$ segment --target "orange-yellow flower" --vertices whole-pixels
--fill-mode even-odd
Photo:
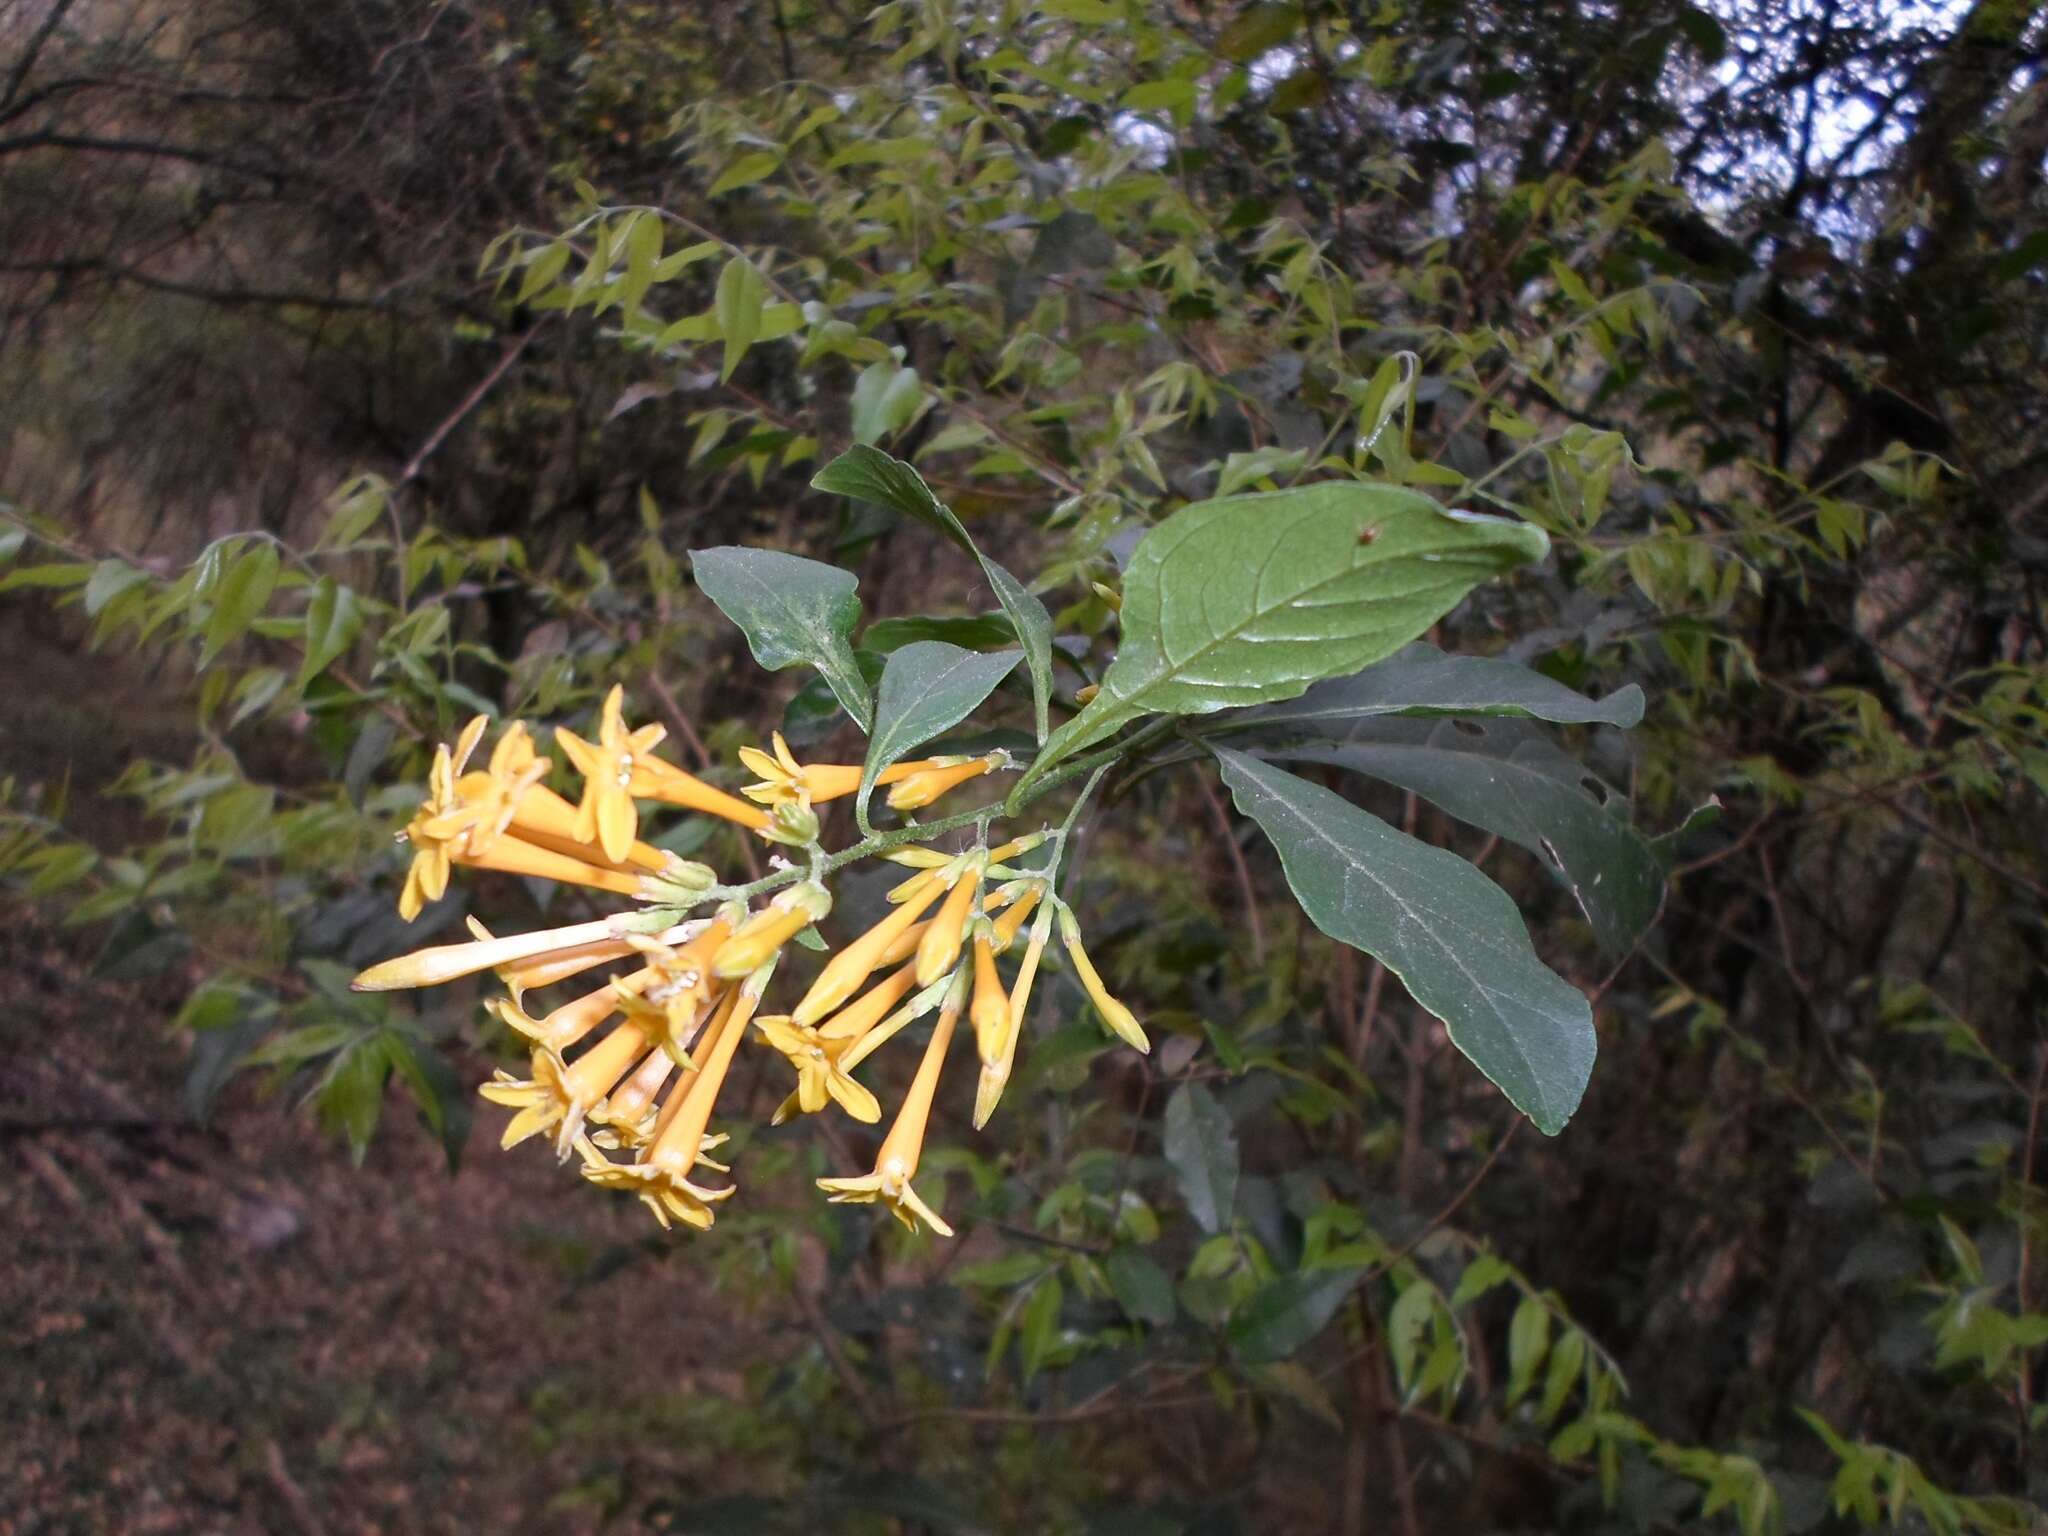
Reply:
[[[950,970],[958,959],[967,922],[978,901],[987,854],[978,851],[969,856],[955,878],[946,900],[931,920],[921,939],[917,953],[917,977],[920,985],[928,985]]]
[[[615,684],[604,700],[597,743],[592,743],[558,726],[555,739],[586,781],[578,808],[574,835],[577,841],[598,843],[609,860],[621,862],[634,843],[638,813],[631,792],[634,766],[666,736],[666,728],[654,723],[629,732],[623,721],[623,687]]]
[[[943,1064],[965,996],[964,975],[956,981],[943,1006],[913,1083],[879,1150],[873,1171],[864,1176],[820,1178],[817,1182],[832,1203],[872,1203],[880,1199],[909,1230],[916,1231],[920,1219],[942,1235],[952,1237],[952,1228],[917,1194],[912,1183],[918,1167],[929,1118]]]
[[[791,1014],[799,1025],[812,1025],[833,1011],[856,992],[902,941],[923,911],[939,896],[944,887],[933,877],[920,892],[844,948],[829,961]]]
[[[826,1040],[818,1030],[794,1023],[787,1015],[758,1018],[755,1023],[769,1044],[787,1059],[798,1073],[797,1107],[805,1114],[821,1111],[829,1097],[855,1119],[867,1123],[879,1122],[881,1111],[873,1093],[854,1079],[840,1064],[851,1042]]]
[[[820,884],[806,882],[781,892],[769,906],[748,919],[717,951],[711,964],[714,976],[731,979],[746,976],[777,955],[784,944],[802,930],[829,914],[832,904],[830,895]]]
[[[757,782],[744,787],[742,793],[761,804],[772,805],[793,801],[814,804],[842,797],[857,791],[863,770],[859,765],[799,764],[779,731],[771,735],[772,753],[755,747],[742,747],[739,754],[744,765],[760,777]],[[939,759],[896,763],[881,771],[875,782],[888,786],[937,765]]]
[[[653,1137],[635,1163],[587,1163],[582,1173],[595,1184],[634,1191],[647,1204],[665,1229],[675,1219],[701,1231],[713,1225],[715,1204],[733,1195],[736,1185],[713,1190],[695,1184],[689,1176],[702,1160],[709,1120],[739,1042],[758,1002],[766,977],[758,973],[730,992],[708,1026],[695,1065],[679,1078],[654,1125]]]
[[[466,840],[475,818],[466,810],[456,789],[456,780],[484,731],[486,718],[478,715],[465,727],[453,751],[445,744],[437,746],[430,770],[428,795],[399,837],[413,846],[414,852],[399,900],[399,912],[410,923],[429,901],[439,900],[446,890],[454,846]]]
[[[1012,1073],[1016,1051],[1035,978],[1051,930],[1052,908],[1049,904],[1040,911],[1010,993],[1003,1033],[992,1052],[984,1048],[977,1088],[973,1125],[978,1131],[985,1125],[1000,1101]]]
[[[896,782],[889,792],[886,803],[900,811],[914,810],[930,804],[960,784],[1007,764],[1007,755],[998,751],[981,757],[932,759]]]

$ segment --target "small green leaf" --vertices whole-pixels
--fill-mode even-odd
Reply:
[[[1021,654],[1015,650],[992,654],[966,650],[940,641],[915,641],[889,654],[882,675],[869,749],[863,769],[857,804],[864,806],[878,775],[913,749],[964,720],[1014,668]]]
[[[715,289],[714,312],[724,346],[720,382],[728,381],[742,359],[759,335],[767,291],[765,280],[756,266],[743,255],[734,255],[722,269]]]
[[[1059,1326],[1063,1295],[1063,1288],[1057,1274],[1048,1274],[1037,1284],[1023,1310],[1018,1332],[1018,1343],[1024,1378],[1027,1382],[1050,1362],[1059,1341]]]
[[[1356,671],[1414,640],[1460,601],[1475,584],[1545,555],[1549,539],[1531,524],[1447,510],[1418,493],[1383,485],[1344,481],[1208,501],[1183,508],[1148,532],[1133,552],[1124,576],[1123,643],[1092,701],[1053,735],[1013,793],[1013,800],[1056,762],[1106,738],[1143,713],[1190,715],[1296,697],[1320,679]]]
[[[732,162],[711,186],[708,195],[713,198],[760,181],[778,169],[781,163],[781,155],[768,151],[760,151],[744,155]]]
[[[353,589],[336,584],[333,578],[323,576],[317,583],[305,617],[304,655],[297,682],[301,689],[346,651],[360,632],[364,620]]]
[[[1240,1359],[1251,1365],[1278,1361],[1306,1346],[1330,1321],[1366,1271],[1361,1268],[1342,1268],[1285,1275],[1258,1290],[1231,1318],[1230,1339]]]
[[[923,399],[923,387],[916,371],[890,359],[871,364],[858,376],[850,400],[853,437],[858,444],[869,445],[904,428],[913,420]]]
[[[849,640],[860,615],[856,577],[831,565],[775,551],[733,545],[692,552],[693,567],[700,590],[745,633],[756,663],[771,671],[802,663],[817,667],[842,705],[865,733],[873,729],[873,707]]]
[[[89,616],[96,616],[119,596],[148,580],[148,573],[117,559],[105,559],[94,566],[85,587],[82,600],[85,613]]]
[[[1239,1170],[1239,1149],[1231,1119],[1206,1088],[1197,1083],[1184,1083],[1172,1094],[1165,1113],[1163,1135],[1165,1157],[1175,1173],[1190,1214],[1204,1230],[1215,1234],[1230,1227]]]
[[[858,446],[839,456],[813,477],[812,488],[859,499],[900,512],[940,531],[977,559],[998,602],[1014,626],[1032,683],[1037,737],[1042,743],[1048,734],[1051,685],[1051,618],[1043,604],[1004,568],[982,555],[955,514],[935,497],[915,468],[870,446]]]
[[[383,1032],[358,1039],[337,1054],[313,1095],[321,1121],[331,1129],[339,1129],[347,1139],[353,1161],[360,1166],[381,1114],[385,1083],[392,1068]]]
[[[1511,1406],[1527,1394],[1543,1361],[1549,1342],[1550,1312],[1535,1295],[1525,1295],[1512,1317],[1509,1336],[1509,1357],[1510,1377],[1506,1402]]]
[[[1160,112],[1177,113],[1192,107],[1196,99],[1196,89],[1193,81],[1181,76],[1138,83],[1125,92],[1118,105],[1123,110],[1134,112]]]
[[[260,539],[227,568],[213,594],[211,612],[206,624],[198,667],[204,669],[224,647],[240,637],[267,605],[277,582],[281,563],[274,543]]]
[[[1576,1109],[1590,1076],[1597,1044],[1589,1005],[1581,992],[1542,965],[1510,898],[1463,859],[1407,836],[1330,791],[1229,749],[1216,749],[1223,775],[1240,811],[1258,823],[1279,850],[1286,879],[1304,910],[1322,932],[1382,960],[1420,1005],[1446,1023],[1452,1042],[1546,1134],[1556,1135]]]

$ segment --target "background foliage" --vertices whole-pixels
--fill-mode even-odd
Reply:
[[[1077,895],[1104,965],[1162,1042],[1146,1064],[1106,1056],[1069,983],[1035,1022],[1012,1113],[952,1155],[965,1242],[940,1253],[846,1211],[761,1195],[708,1245],[656,1259],[621,1212],[617,1244],[758,1327],[745,1389],[688,1422],[695,1460],[588,1476],[578,1520],[1070,1529],[1308,1527],[1438,1529],[2024,1530],[2040,1498],[2042,903],[2045,262],[2041,7],[2021,1],[1310,5],[752,5],[44,4],[0,11],[0,240],[7,645],[19,661],[1,868],[176,1018],[198,1117],[237,1068],[300,1094],[363,1157],[388,1093],[410,1097],[456,1157],[495,1041],[464,997],[413,1010],[348,996],[346,975],[399,946],[391,847],[431,742],[477,708],[577,723],[613,677],[714,776],[774,723],[821,756],[858,751],[825,689],[757,670],[682,567],[683,549],[768,544],[853,570],[868,614],[853,664],[930,637],[971,646],[1000,594],[944,533],[808,487],[849,442],[912,459],[984,550],[1105,656],[1119,563],[1141,529],[1187,499],[1337,477],[1393,479],[1547,528],[1552,560],[1474,595],[1435,635],[1447,650],[1505,654],[1592,695],[1641,684],[1644,726],[1566,734],[1651,833],[1716,797],[1722,814],[1662,845],[1676,875],[1658,927],[1624,957],[1516,839],[1332,769],[1331,787],[1478,862],[1517,896],[1542,954],[1594,998],[1602,1054],[1585,1105],[1557,1141],[1530,1135],[1379,968],[1311,931],[1208,766],[1174,766],[1124,782],[1088,831]],[[824,1170],[809,1131],[745,1149],[756,1185]],[[533,893],[472,885],[421,921],[521,917]],[[754,856],[728,833],[684,819],[668,844],[731,869]],[[82,643],[104,658],[71,694],[38,661]],[[144,709],[95,706],[125,678]]]

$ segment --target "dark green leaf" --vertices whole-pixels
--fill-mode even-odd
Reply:
[[[397,735],[393,720],[381,714],[371,714],[364,722],[350,749],[343,771],[343,786],[352,805],[358,810],[362,809],[369,780],[382,763]]]
[[[1641,688],[1630,683],[1599,700],[1590,699],[1531,669],[1495,658],[1450,655],[1419,641],[1352,676],[1320,681],[1297,699],[1233,713],[1208,728],[1209,734],[1253,729],[1339,735],[1355,720],[1382,715],[1520,716],[1560,723],[1600,723],[1630,729],[1643,719],[1644,699]]]
[[[1184,1083],[1171,1095],[1165,1112],[1163,1134],[1165,1157],[1175,1173],[1190,1214],[1204,1230],[1214,1233],[1227,1229],[1231,1223],[1239,1168],[1239,1149],[1231,1119],[1206,1088],[1197,1083]]]
[[[385,1083],[392,1069],[384,1034],[367,1035],[342,1050],[334,1059],[314,1095],[314,1102],[323,1124],[346,1135],[353,1161],[360,1166],[380,1117]]]
[[[1358,720],[1341,740],[1316,740],[1257,750],[1264,757],[1325,763],[1373,776],[1421,795],[1456,817],[1528,848],[1572,892],[1605,949],[1625,953],[1654,920],[1662,898],[1665,874],[1648,843],[1624,820],[1626,805],[1613,795],[1611,809],[1585,787],[1600,782],[1532,725],[1518,720],[1473,721],[1381,718]]]
[[[1261,1288],[1233,1315],[1229,1329],[1232,1345],[1241,1359],[1248,1364],[1263,1364],[1283,1359],[1306,1345],[1328,1324],[1365,1271],[1358,1267],[1287,1274]]]
[[[771,671],[802,663],[817,667],[842,705],[865,732],[873,728],[872,702],[853,656],[850,635],[860,616],[856,577],[833,566],[776,551],[731,546],[692,552],[693,567],[699,589],[746,634],[755,661]]]
[[[827,736],[848,718],[826,678],[815,676],[805,682],[791,698],[785,709],[781,731],[792,746],[813,744]],[[880,683],[885,655],[862,646],[854,651],[855,662],[869,691]]]
[[[1044,605],[1004,568],[982,555],[955,514],[935,497],[914,467],[871,447],[860,446],[847,451],[822,469],[811,483],[815,489],[853,497],[898,511],[940,531],[977,559],[998,602],[1014,626],[1032,682],[1037,736],[1041,742],[1047,736],[1052,678],[1051,656],[1052,624]]]
[[[1092,702],[1054,734],[1018,787],[1019,793],[1058,760],[1108,737],[1145,713],[1196,714],[1296,697],[1322,678],[1357,671],[1415,639],[1479,582],[1545,554],[1548,538],[1534,526],[1475,514],[1448,512],[1420,493],[1382,485],[1330,482],[1282,491],[1225,498],[1187,506],[1147,533],[1134,549],[1124,575],[1121,646]]]
[[[1118,1303],[1131,1319],[1162,1327],[1172,1323],[1177,1311],[1172,1280],[1161,1267],[1139,1248],[1124,1246],[1112,1251],[1105,1262],[1107,1276]]]
[[[1403,834],[1338,795],[1240,753],[1218,748],[1217,756],[1240,811],[1255,820],[1278,848],[1289,884],[1309,917],[1325,934],[1380,958],[1423,1007],[1446,1023],[1453,1043],[1547,1135],[1560,1131],[1582,1098],[1597,1048],[1591,1013],[1584,994],[1541,965],[1512,901],[1466,861]]]
[[[386,1031],[383,1041],[391,1062],[427,1122],[441,1141],[449,1172],[456,1172],[472,1121],[471,1094],[443,1055],[429,1046],[397,1031]]]
[[[971,651],[938,641],[915,641],[890,654],[884,667],[869,750],[864,764],[858,803],[864,805],[877,775],[916,747],[956,725],[978,707],[1015,666],[1021,653],[1012,651],[990,654]]]
[[[915,616],[879,619],[869,624],[860,637],[860,648],[883,654],[897,650],[915,640],[937,640],[977,651],[1017,645],[1015,629],[1006,618],[996,615],[980,616]]]

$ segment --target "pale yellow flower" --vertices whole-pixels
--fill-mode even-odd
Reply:
[[[941,1010],[916,1076],[878,1152],[874,1170],[865,1176],[821,1178],[817,1182],[832,1203],[884,1203],[908,1229],[916,1232],[920,1219],[943,1236],[953,1236],[953,1229],[916,1193],[913,1184],[944,1060],[964,999],[964,986],[957,980]]]
[[[985,853],[977,851],[969,856],[957,875],[944,903],[932,919],[921,939],[917,953],[917,976],[920,984],[929,984],[951,969],[958,959],[967,923],[979,899],[983,870],[987,861]]]
[[[1050,936],[1053,906],[1042,906],[1012,987],[1002,1033],[993,1050],[983,1047],[973,1124],[979,1131],[993,1114],[1010,1079],[1024,1019],[1044,948]]]
[[[625,954],[630,947],[610,920],[604,919],[570,926],[496,938],[485,934],[473,942],[430,947],[369,967],[354,978],[350,986],[356,991],[379,991],[430,986],[505,965],[536,961],[547,956],[595,945],[619,945],[618,954]]]

